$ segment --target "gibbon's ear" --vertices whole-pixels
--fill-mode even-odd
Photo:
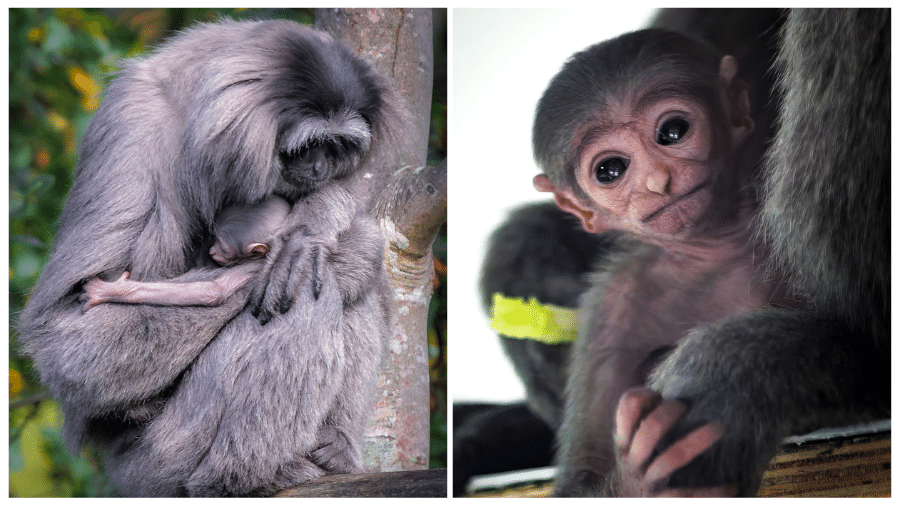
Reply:
[[[751,109],[748,86],[742,79],[736,77],[738,72],[738,65],[736,60],[733,56],[725,55],[720,62],[719,77],[724,89],[726,111],[729,121],[729,131],[732,147],[740,146],[748,138],[755,128],[755,124],[751,117]]]
[[[269,246],[264,243],[252,243],[248,246],[247,253],[248,257],[253,258],[258,258],[265,257],[269,250]]]
[[[556,204],[560,209],[577,217],[586,231],[590,233],[600,233],[608,229],[608,225],[604,214],[593,206],[584,202],[569,188],[554,185],[545,174],[541,174],[533,177],[533,185],[539,191],[553,193]]]

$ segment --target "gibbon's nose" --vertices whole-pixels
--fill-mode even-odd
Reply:
[[[653,193],[664,195],[668,195],[670,192],[671,180],[671,175],[667,166],[661,164],[657,165],[653,165],[650,169],[650,173],[647,175],[645,183],[646,188]]]
[[[210,249],[209,253],[213,260],[219,264],[224,266],[225,261],[224,257],[221,255],[219,250],[214,246]]]
[[[312,179],[319,180],[327,176],[328,172],[328,163],[326,158],[320,157],[315,160],[311,167],[311,175]]]

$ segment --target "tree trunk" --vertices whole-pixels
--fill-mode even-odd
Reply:
[[[318,9],[315,16],[317,27],[327,31],[351,48],[357,51],[383,74],[393,79],[398,90],[408,104],[414,122],[408,152],[398,153],[382,172],[373,175],[369,183],[372,214],[380,224],[386,239],[385,263],[393,291],[397,319],[379,385],[382,394],[375,407],[364,449],[367,468],[372,471],[392,471],[424,469],[428,467],[430,406],[427,337],[427,317],[432,288],[433,268],[431,245],[438,230],[446,218],[446,162],[434,167],[424,167],[429,132],[431,95],[433,76],[433,29],[430,9]]]

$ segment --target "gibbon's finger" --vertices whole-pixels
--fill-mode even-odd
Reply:
[[[279,281],[278,299],[273,301],[273,308],[280,314],[286,313],[293,305],[295,299],[299,296],[303,281],[315,268],[312,256],[314,252],[310,246],[310,231],[305,225],[292,232],[285,248],[290,260],[282,262],[283,267],[282,276]]]
[[[283,314],[281,308],[289,309],[292,295],[289,289],[292,272],[292,265],[296,260],[297,255],[296,250],[303,247],[302,241],[297,240],[296,233],[289,233],[284,235],[270,253],[272,260],[268,267],[268,272],[263,274],[265,281],[261,284],[260,290],[254,293],[254,304],[251,309],[251,314],[258,320],[261,325],[265,325],[276,314]]]
[[[326,254],[325,249],[321,244],[316,244],[313,248],[313,266],[311,280],[313,297],[317,301],[322,291],[324,282],[323,279],[323,272],[326,267]]]
[[[641,387],[637,387],[627,390],[621,397],[617,406],[616,418],[615,443],[623,453],[629,450],[632,436],[642,418],[648,413],[657,407],[661,401],[661,395],[654,391]]]
[[[258,320],[260,316],[265,287],[266,283],[257,283],[251,291],[248,301],[248,306],[252,317]],[[260,321],[263,326],[265,324]]]
[[[259,324],[264,326],[270,321],[274,313],[271,301],[275,299],[274,291],[276,290],[279,284],[277,281],[277,272],[271,265],[262,275],[263,281],[259,283],[254,287],[250,300],[251,315],[258,320]]]
[[[250,313],[261,325],[265,325],[271,317],[270,312],[264,310],[264,303],[266,299],[266,292],[269,286],[269,275],[272,271],[269,265],[264,270],[260,275],[261,280],[255,284],[251,291],[248,302],[248,306],[250,309]]]
[[[303,251],[292,250],[290,254],[292,259],[286,263],[286,276],[280,293],[280,297],[276,302],[276,309],[279,314],[283,314],[290,310],[293,304],[296,291],[296,287],[298,283],[298,279],[303,277],[303,270],[308,268],[302,263]]]
[[[667,433],[684,414],[688,407],[682,402],[674,400],[665,400],[649,414],[642,419],[632,439],[628,452],[623,455],[626,465],[633,469],[645,469],[654,450],[658,444],[661,437]],[[646,480],[649,482],[654,480]]]
[[[277,260],[285,249],[285,243],[286,239],[283,237],[277,237],[272,243],[266,259],[261,270],[256,276],[257,280],[254,285],[248,300],[248,305],[251,315],[258,320],[261,325],[265,325],[271,317],[271,311],[265,310],[265,305],[267,298],[267,292],[272,284],[271,282],[272,272]]]
[[[667,448],[663,453],[656,457],[646,470],[645,477],[646,482],[654,482],[668,476],[691,461],[697,456],[707,450],[721,438],[724,431],[718,423],[711,423],[698,428]]]

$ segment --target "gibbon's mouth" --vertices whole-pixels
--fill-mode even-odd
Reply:
[[[708,182],[704,181],[682,195],[673,199],[648,215],[641,220],[642,223],[646,223],[656,218],[664,211],[668,208],[688,198],[695,193],[707,186]]]

